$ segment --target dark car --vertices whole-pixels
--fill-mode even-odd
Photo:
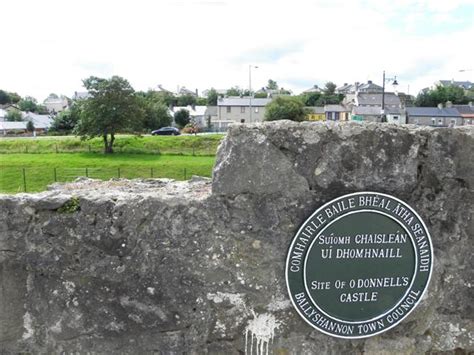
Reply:
[[[173,127],[163,127],[159,129],[151,132],[152,135],[180,135],[180,131],[177,128]]]

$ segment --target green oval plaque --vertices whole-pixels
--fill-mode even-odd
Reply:
[[[375,335],[394,327],[406,317],[418,304],[430,280],[433,260],[432,246],[429,233],[424,223],[416,212],[407,204],[393,196],[372,192],[361,192],[343,196],[333,200],[316,210],[305,222],[294,237],[287,256],[286,271],[287,286],[293,305],[307,323],[326,334],[343,338],[362,338]]]

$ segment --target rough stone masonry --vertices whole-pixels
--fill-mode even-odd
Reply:
[[[37,194],[1,195],[0,200],[0,353],[189,354],[336,354],[340,353],[369,354],[472,353],[474,349],[473,239],[474,235],[474,127],[438,129],[378,124],[297,123],[282,122],[233,126],[220,147],[212,181],[196,177],[187,183],[165,180],[117,180],[106,182],[82,180],[70,184],[53,186],[49,191]],[[284,273],[286,254],[291,240],[302,222],[317,208],[334,197],[357,191],[376,191],[393,195],[412,205],[426,222],[433,241],[435,257],[433,276],[428,291],[419,306],[398,326],[381,335],[361,340],[343,340],[322,334],[305,323],[292,307],[287,294]]]

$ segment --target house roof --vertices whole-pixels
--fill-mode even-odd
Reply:
[[[89,92],[75,92],[73,96],[72,97],[73,100],[84,99],[86,99],[90,97],[91,95],[90,96]]]
[[[27,113],[24,118],[24,120],[30,121],[30,119],[33,123],[35,128],[40,129],[46,129],[50,127],[53,121],[52,117],[48,115],[42,115],[31,113]]]
[[[218,106],[249,106],[250,104],[250,98],[248,97],[242,97],[244,98],[236,97],[229,97],[227,98],[222,98],[218,100]],[[251,102],[254,107],[256,106],[261,107],[265,106],[270,102],[273,100],[269,98],[252,98]]]
[[[0,130],[13,130],[17,129],[22,130],[26,130],[26,128],[27,122],[21,121],[16,121],[12,122],[8,121],[0,121]]]
[[[303,91],[303,93],[309,93],[318,92],[322,92],[322,89],[317,86],[319,85],[313,85],[312,87],[308,89]]]
[[[324,107],[320,106],[314,106],[310,107],[307,107],[308,109],[312,111],[312,113],[319,114],[324,114],[325,112]]]
[[[470,117],[474,115],[474,106],[470,105],[453,105],[453,108],[456,108],[461,115],[462,116],[468,116]]]
[[[443,108],[441,109],[437,107],[408,107],[407,109],[406,107],[407,114],[410,116],[419,116],[442,117],[460,117],[460,115],[457,109],[455,108]]]
[[[331,104],[329,105],[325,105],[324,107],[324,111],[327,112],[346,112],[351,111],[345,107],[341,105],[337,105]]]
[[[381,107],[382,101],[382,94],[380,93],[358,93],[357,98],[358,105],[380,105]],[[385,105],[400,105],[401,103],[400,98],[396,95],[393,93],[385,93],[385,98],[384,99]]]
[[[372,81],[368,81],[368,82],[359,86],[358,90],[362,92],[369,92],[367,93],[373,92],[377,93],[378,92],[382,92],[383,88],[380,86],[376,84],[372,83]]]

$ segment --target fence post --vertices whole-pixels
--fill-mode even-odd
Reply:
[[[90,154],[91,152],[91,146],[89,143],[88,148]]]
[[[87,166],[85,169],[86,177],[89,177],[88,170]]]
[[[185,167],[184,169],[184,180],[186,180],[187,176],[187,172]]]
[[[154,178],[154,171],[152,167],[150,171],[151,178]]]
[[[59,145],[55,144],[55,150],[57,154],[58,152],[58,146]]]
[[[27,192],[26,183],[26,173],[25,168],[22,169],[23,175],[23,182],[24,192]]]
[[[120,166],[118,169],[118,178],[122,177],[121,176]]]
[[[54,181],[57,182],[57,169],[58,168],[54,167]]]

